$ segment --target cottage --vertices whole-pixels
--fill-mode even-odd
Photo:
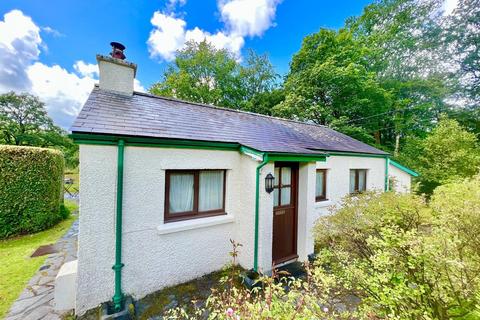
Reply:
[[[305,261],[315,248],[311,232],[316,219],[346,195],[367,190],[389,190],[389,177],[395,177],[397,190],[409,191],[410,179],[414,172],[389,159],[388,154],[327,127],[140,93],[133,90],[136,65],[114,57],[98,55],[100,78],[71,129],[73,138],[80,146],[80,228],[75,308],[78,314],[112,299],[119,308],[125,295],[139,298],[162,288],[186,281],[221,268],[229,261],[230,238],[244,245],[237,260],[245,268],[268,272],[273,266],[298,261]]]

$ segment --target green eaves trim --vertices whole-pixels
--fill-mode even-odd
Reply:
[[[418,177],[419,175],[420,174],[400,164],[399,163],[392,160],[390,160],[389,163],[399,169],[415,177]]]
[[[176,148],[189,148],[202,149],[225,150],[237,150],[241,146],[237,143],[201,141],[193,140],[171,139],[140,137],[119,136],[107,135],[85,134],[71,134],[70,137],[78,144],[109,145],[116,145],[118,140],[123,139],[128,146],[151,147]]]
[[[176,148],[204,149],[217,150],[233,150],[252,154],[263,158],[264,154],[268,154],[270,161],[293,161],[297,162],[326,161],[327,154],[307,154],[285,153],[270,153],[262,152],[258,150],[235,143],[223,142],[216,142],[192,140],[155,138],[119,136],[108,135],[86,134],[74,133],[69,136],[78,144],[109,145],[117,145],[119,140],[124,140],[126,145],[130,146],[147,147]]]
[[[331,156],[343,156],[358,157],[377,158],[385,158],[390,156],[387,154],[373,154],[365,153],[345,152],[330,152],[329,150],[328,154]]]

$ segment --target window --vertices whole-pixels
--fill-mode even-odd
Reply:
[[[274,183],[274,206],[285,206],[291,204],[292,176],[292,169],[289,167],[276,167],[274,170],[274,174],[275,178]]]
[[[225,214],[225,170],[167,170],[166,175],[165,217],[165,222],[177,221],[207,216]]]
[[[366,184],[367,170],[365,169],[351,169],[350,172],[350,193],[357,193],[362,192],[366,190]]]
[[[325,169],[317,169],[316,172],[316,200],[317,202],[326,200],[326,182],[327,170]]]

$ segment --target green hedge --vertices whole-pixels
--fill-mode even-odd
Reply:
[[[64,218],[63,197],[63,181],[64,159],[63,154],[58,150],[30,147],[24,147],[0,145],[0,239],[16,235],[37,232],[49,228]]]

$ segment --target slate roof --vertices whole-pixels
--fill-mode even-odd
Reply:
[[[264,152],[315,154],[324,151],[338,151],[377,154],[387,154],[382,151],[324,126],[282,119],[263,115],[183,101],[136,92],[131,97],[100,89],[96,85],[70,130],[75,133],[104,134],[143,137],[149,137],[237,143]]]

